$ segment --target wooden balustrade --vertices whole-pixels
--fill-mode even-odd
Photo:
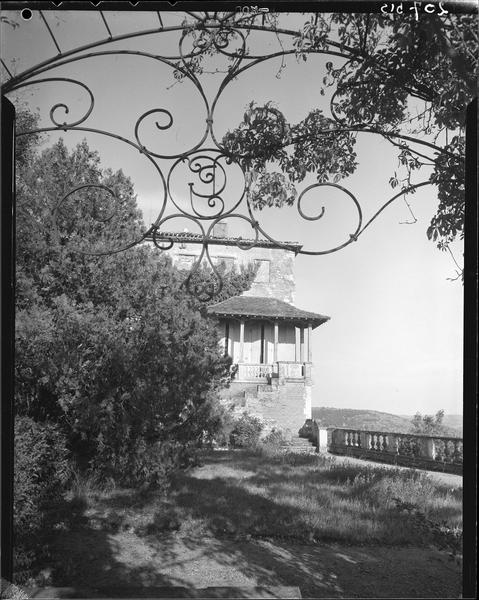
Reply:
[[[435,470],[441,470],[456,473],[462,473],[463,455],[463,438],[385,432],[379,431],[365,431],[346,428],[328,428],[328,451],[334,454],[346,454],[372,460]]]

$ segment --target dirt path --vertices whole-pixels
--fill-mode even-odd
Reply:
[[[158,573],[182,584],[196,588],[223,586],[246,587],[263,586],[299,586],[303,598],[459,598],[461,591],[461,568],[445,554],[435,550],[412,548],[389,548],[378,546],[358,548],[335,545],[307,546],[285,542],[262,540],[243,541],[209,538],[203,539],[201,545],[191,541],[178,538],[170,541],[170,557],[152,556],[150,560],[158,563]],[[125,549],[124,559],[131,564],[131,546],[127,538],[117,542]],[[136,558],[139,570],[146,556],[139,552]],[[141,583],[146,586],[153,584],[146,577]]]
[[[116,549],[114,561],[107,570],[103,569],[103,557],[99,555],[93,538],[87,549],[83,538],[80,546],[89,554],[82,556],[82,569],[75,580],[69,583],[78,589],[87,589],[85,596],[134,597],[159,595],[154,588],[179,587],[193,590],[206,587],[269,588],[280,586],[297,586],[303,598],[459,598],[461,591],[461,568],[444,554],[434,550],[411,548],[388,548],[375,546],[363,548],[334,545],[308,546],[275,541],[204,538],[200,540],[189,540],[173,535],[154,548],[130,533],[108,536],[111,547]],[[37,592],[36,597],[46,596]]]

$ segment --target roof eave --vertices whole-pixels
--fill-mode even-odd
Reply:
[[[249,246],[252,244],[257,247],[286,250],[298,254],[303,247],[300,243],[294,242],[284,242],[278,243],[267,240],[243,239],[240,237],[228,237],[204,236],[200,234],[189,235],[184,233],[170,232],[160,232],[156,234],[156,241],[167,241],[177,243],[202,244],[230,246],[236,247],[242,250],[241,246]],[[144,241],[153,242],[153,236],[147,236]]]
[[[272,321],[286,321],[300,323],[311,324],[313,329],[321,325],[330,320],[329,316],[313,317],[310,318],[306,317],[282,316],[276,315],[264,315],[248,313],[217,313],[208,309],[207,313],[220,319],[240,319],[244,318],[255,319],[262,319]]]

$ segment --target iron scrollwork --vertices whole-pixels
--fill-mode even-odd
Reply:
[[[270,23],[252,23],[251,14],[223,13],[188,13],[185,22],[177,26],[164,27],[159,14],[159,27],[114,37],[103,12],[101,16],[108,30],[109,37],[69,51],[62,52],[14,76],[7,70],[9,78],[2,86],[2,92],[8,94],[28,86],[56,83],[76,85],[86,93],[89,103],[81,117],[69,122],[58,117],[62,110],[67,116],[71,110],[65,103],[57,102],[51,108],[49,114],[51,125],[17,133],[21,135],[58,131],[82,131],[112,138],[138,151],[153,167],[160,181],[161,205],[157,218],[143,235],[116,248],[79,251],[96,255],[118,252],[149,240],[162,251],[170,250],[176,241],[167,234],[169,222],[176,218],[189,219],[200,232],[201,253],[188,275],[187,285],[201,300],[211,300],[222,288],[221,276],[208,251],[215,225],[223,220],[240,219],[250,224],[253,234],[250,240],[237,239],[237,246],[245,251],[254,247],[261,240],[270,242],[273,247],[291,249],[288,244],[275,239],[257,219],[251,204],[249,174],[240,155],[235,156],[224,148],[214,133],[215,110],[228,86],[246,71],[269,60],[294,54],[295,50],[282,48],[259,56],[248,51],[246,41],[249,31],[254,30],[266,35],[278,35],[277,29]],[[105,56],[131,56],[156,61],[169,68],[177,79],[188,80],[201,98],[204,105],[205,127],[199,139],[181,152],[154,148],[142,140],[142,130],[153,122],[161,146],[161,134],[175,126],[175,115],[165,107],[155,106],[142,113],[133,125],[133,140],[113,132],[85,126],[95,107],[95,95],[87,84],[72,78],[41,75],[77,61],[86,61]],[[325,217],[327,210],[323,205],[317,215],[307,215],[302,204],[307,195],[324,191],[327,187],[340,189],[352,203],[357,213],[357,225],[354,232],[348,234],[345,241],[335,247],[321,250],[298,250],[303,255],[321,255],[338,251],[357,239],[363,229],[361,207],[355,196],[345,188],[335,183],[316,183],[305,188],[299,195],[296,205],[299,216],[308,221],[316,221]],[[179,37],[177,54],[171,55],[158,55],[138,50],[124,49],[98,50],[103,46],[142,36],[171,34],[176,32]],[[216,93],[210,102],[197,64],[213,54],[224,59],[227,65]],[[54,219],[57,223],[63,205],[74,193],[87,188],[108,194],[115,201],[114,192],[102,185],[81,184],[69,191],[58,201],[54,211]],[[331,114],[338,131],[349,127],[338,112],[337,99],[342,90],[338,88],[331,98]],[[332,41],[328,48],[307,50],[306,52],[347,58]],[[205,260],[213,274],[211,280],[205,281],[198,277],[200,266]],[[374,117],[368,115],[367,123],[349,125],[352,129],[368,126]],[[335,134],[335,128],[325,130],[324,144]],[[97,220],[106,224],[114,217],[108,212]],[[187,187],[178,191],[178,179]],[[295,32],[281,31],[283,35],[292,37]],[[278,116],[278,127],[284,126]],[[167,160],[171,166],[165,168]]]

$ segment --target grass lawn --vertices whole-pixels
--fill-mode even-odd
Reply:
[[[45,584],[111,588],[129,581],[141,586],[188,585],[203,587],[248,581],[290,584],[302,572],[303,587],[317,594],[323,584],[329,597],[344,597],[338,580],[318,579],[315,571],[321,563],[329,574],[336,568],[325,557],[342,556],[343,576],[351,568],[351,585],[357,585],[358,573],[352,568],[368,556],[374,561],[390,557],[389,570],[403,568],[404,574],[395,579],[413,584],[412,570],[419,569],[417,579],[419,587],[427,581],[427,571],[435,568],[431,552],[439,562],[430,583],[436,591],[432,597],[449,597],[460,592],[460,568],[447,556],[453,547],[459,548],[459,532],[462,528],[462,489],[435,482],[425,472],[347,464],[319,455],[268,455],[246,451],[206,452],[202,466],[176,475],[168,494],[121,489],[102,490],[90,482],[80,481],[73,488],[51,544],[53,559],[45,575]],[[390,581],[388,589],[398,597],[418,597],[409,587],[404,596]],[[441,578],[445,577],[454,590],[445,589]],[[370,597],[375,597],[375,590],[363,590]],[[401,566],[394,557],[403,556]],[[293,572],[290,566],[294,561],[298,564]]]

